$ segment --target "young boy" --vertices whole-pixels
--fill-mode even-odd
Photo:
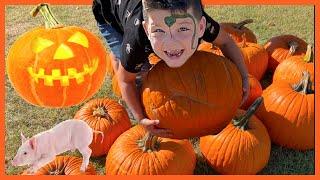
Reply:
[[[155,128],[159,124],[159,120],[150,120],[144,114],[137,88],[135,82],[137,73],[143,70],[144,64],[148,63],[148,55],[154,51],[168,66],[173,68],[182,66],[196,50],[199,43],[200,38],[208,42],[212,42],[218,46],[226,57],[233,61],[238,68],[242,76],[244,93],[243,98],[243,102],[248,97],[248,79],[247,70],[243,61],[242,54],[234,42],[224,31],[220,30],[219,24],[207,15],[203,10],[200,0],[93,0],[93,12],[99,27],[100,31],[106,40],[112,53],[112,61],[113,67],[118,76],[119,84],[123,98],[136,119],[151,133],[158,136],[166,137],[170,137],[171,131],[167,129]]]

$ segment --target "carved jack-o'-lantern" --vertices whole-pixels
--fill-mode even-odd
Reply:
[[[35,16],[39,10],[46,18],[46,27],[40,27],[30,30],[15,41],[10,50],[7,59],[7,70],[10,81],[17,92],[28,102],[35,105],[49,107],[65,107],[74,105],[80,103],[93,95],[100,87],[104,79],[106,68],[106,59],[107,55],[105,49],[99,39],[91,33],[81,28],[74,26],[61,26],[54,17],[46,4],[41,4],[34,11]]]

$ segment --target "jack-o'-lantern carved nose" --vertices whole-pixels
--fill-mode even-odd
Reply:
[[[62,43],[57,49],[54,55],[53,59],[56,60],[64,60],[69,59],[75,56],[74,55],[74,54],[70,47],[69,47],[66,45]]]

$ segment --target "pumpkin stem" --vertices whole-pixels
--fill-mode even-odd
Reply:
[[[100,107],[98,107],[93,111],[93,115],[95,116],[104,117],[108,117],[106,118],[110,117],[106,111],[104,107],[98,106]]]
[[[240,22],[234,25],[233,27],[240,30],[241,29],[245,26],[244,25],[251,23],[253,23],[253,19],[247,19],[245,20]]]
[[[247,47],[245,34],[244,32],[241,36],[242,36],[242,41],[241,48],[243,48]]]
[[[303,71],[303,75],[301,79],[297,84],[293,85],[293,89],[297,92],[299,92],[303,94],[311,94],[315,92],[312,89],[312,83],[310,79],[310,73],[306,71]]]
[[[289,51],[289,55],[293,55],[296,51],[298,49],[299,45],[296,41],[289,41],[288,44],[290,48]]]
[[[137,144],[138,142],[139,149],[140,147],[143,151],[144,152],[150,152],[157,151],[159,149],[160,145],[159,140],[158,142],[158,137],[153,135],[148,132],[147,132],[143,139],[139,140],[138,140]]]
[[[50,7],[49,9],[49,4],[45,3],[41,3],[37,5],[30,13],[33,17],[38,16],[36,15],[40,12],[41,13],[45,20],[45,27],[48,28],[58,28],[62,26],[62,25],[53,14],[51,11]]]
[[[310,44],[308,44],[307,49],[306,55],[303,57],[305,58],[303,58],[306,63],[313,62],[313,57],[314,59],[313,54],[314,56],[312,49],[312,45]]]
[[[232,120],[233,125],[242,130],[247,130],[248,128],[248,123],[252,115],[256,112],[258,108],[261,104],[263,101],[263,97],[258,97],[252,104],[248,109],[245,114]]]

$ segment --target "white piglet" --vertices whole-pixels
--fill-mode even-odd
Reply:
[[[28,170],[30,173],[34,173],[40,168],[55,159],[56,155],[60,154],[69,150],[75,151],[77,148],[82,155],[83,161],[80,170],[84,172],[89,164],[89,160],[92,151],[89,147],[92,141],[93,137],[93,133],[98,133],[102,135],[102,142],[104,136],[103,132],[99,131],[94,131],[86,122],[79,120],[74,120],[70,119],[62,122],[58,124],[53,128],[46,131],[40,133],[28,139],[21,133],[22,144],[19,148],[16,155],[12,161],[12,166],[23,166],[28,165],[30,166]]]

